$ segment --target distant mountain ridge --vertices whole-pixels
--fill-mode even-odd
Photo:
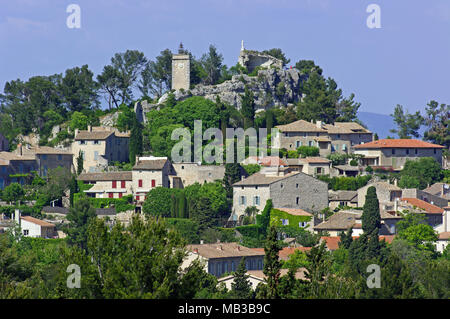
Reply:
[[[358,112],[357,114],[358,118],[362,123],[366,125],[368,129],[374,133],[377,133],[380,139],[386,138],[387,136],[398,137],[394,134],[389,132],[390,129],[396,128],[393,118],[389,115],[369,112]],[[422,138],[425,129],[423,126],[419,131]]]

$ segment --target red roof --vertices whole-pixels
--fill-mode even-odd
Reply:
[[[327,246],[328,250],[337,250],[339,247],[340,237],[338,236],[328,237],[330,236],[324,236],[320,238],[325,241]],[[387,243],[392,243],[393,239],[394,239],[395,235],[380,235],[379,238],[380,241],[384,241],[383,240]],[[356,239],[360,236],[353,236],[352,239]]]
[[[386,148],[440,148],[444,148],[444,146],[439,145],[426,142],[420,140],[412,139],[382,139],[358,145],[354,146],[355,149],[364,149],[369,148],[373,149]]]
[[[401,198],[402,201],[405,201],[412,205],[424,210],[428,213],[435,214],[440,214],[444,212],[444,209],[437,206],[424,201],[416,198]]]
[[[279,252],[279,258],[282,260],[288,260],[290,255],[294,253],[296,250],[301,251],[303,252],[308,251],[312,248],[310,247],[284,247],[286,248],[282,248]],[[253,250],[257,252],[263,252],[264,254],[264,248],[250,248]]]

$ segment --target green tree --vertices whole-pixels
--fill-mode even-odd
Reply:
[[[240,164],[235,162],[236,163],[226,163],[225,166],[225,171],[223,181],[223,186],[225,187],[226,193],[228,198],[232,198],[233,194],[233,190],[232,185],[237,182],[241,180],[241,168]]]
[[[108,104],[110,110],[114,105],[118,109],[120,102],[119,98],[120,82],[120,74],[118,70],[110,65],[108,65],[103,68],[102,73],[97,76],[97,80],[99,84],[101,92],[106,95]]]
[[[84,160],[82,151],[80,149],[78,156],[76,160],[77,166],[77,175],[80,175],[83,171]]]
[[[434,243],[438,238],[438,234],[434,230],[432,226],[426,224],[426,215],[412,212],[407,212],[403,219],[398,222],[396,226],[397,230],[398,238],[403,239],[415,247],[421,249],[425,249],[431,251],[435,251]]]
[[[416,187],[420,189],[423,189],[437,182],[441,181],[443,175],[440,164],[433,158],[429,157],[425,157],[415,160],[407,160],[400,174],[399,186],[403,188],[412,188]]]
[[[283,66],[286,66],[290,61],[290,59],[287,59],[285,55],[280,48],[273,48],[271,49],[262,51],[262,53],[267,54],[276,58],[282,61],[283,62]]]
[[[87,129],[89,122],[89,120],[87,116],[80,112],[76,111],[71,115],[71,119],[69,125],[70,129],[73,131],[76,129],[85,130]]]
[[[99,107],[98,88],[99,88],[97,83],[93,78],[93,72],[89,70],[88,65],[84,65],[81,67],[75,67],[71,69],[67,69],[64,76],[61,80],[59,88],[63,98],[63,103],[69,112],[81,112]]]
[[[244,93],[245,94],[241,95],[241,113],[244,120],[244,129],[246,129],[250,127],[253,127],[253,123],[255,115],[255,105],[253,93],[248,87],[246,84],[244,91]]]
[[[156,61],[149,61],[142,72],[142,77],[139,84],[139,89],[144,96],[152,96],[156,98],[160,98],[165,92],[171,89],[172,75],[172,52],[168,49],[164,49],[166,50],[161,51],[159,56],[156,57]]]
[[[74,194],[79,192],[78,185],[77,181],[75,176],[72,176],[72,177],[69,188],[70,190],[70,207],[73,207],[74,203]]]
[[[440,104],[432,99],[427,105],[426,110],[426,116],[424,120],[424,124],[428,127],[424,134],[424,139],[436,144],[446,146],[447,149],[450,149],[450,120],[449,116],[450,110],[450,105],[444,104]]]
[[[21,200],[23,200],[25,193],[24,188],[18,183],[11,183],[11,184],[5,187],[2,192],[2,199],[7,202],[10,203],[15,203]]]
[[[363,207],[363,213],[361,218],[363,231],[370,236],[374,235],[378,235],[379,230],[381,227],[381,220],[379,207],[379,203],[375,187],[373,186],[368,188],[366,196],[365,203]]]
[[[69,214],[67,214],[67,219],[70,223],[67,229],[68,239],[68,243],[72,245],[76,245],[82,249],[87,249],[88,233],[88,225],[91,220],[96,218],[95,208],[93,208],[87,198],[82,198],[75,203],[74,207],[70,209]]]
[[[129,159],[131,164],[134,165],[136,162],[136,156],[138,156],[142,155],[143,149],[143,141],[142,126],[138,121],[136,117],[133,118],[133,123],[131,129],[130,139],[129,144]]]
[[[402,105],[397,104],[394,110],[394,114],[391,114],[397,126],[397,129],[391,129],[390,132],[397,134],[399,138],[403,139],[407,139],[413,137],[419,137],[419,132],[418,132],[424,121],[423,117],[421,116],[419,111],[413,114],[409,114],[407,110],[405,111]]]
[[[203,55],[200,61],[205,72],[206,72],[206,77],[202,80],[206,85],[210,85],[217,84],[221,76],[223,57],[219,52],[218,54],[216,47],[210,44],[208,53]]]
[[[281,263],[279,260],[279,252],[281,249],[277,239],[277,233],[276,229],[273,225],[270,229],[266,242],[264,249],[265,253],[264,262],[264,267],[263,272],[266,277],[267,285],[267,292],[266,299],[276,299],[280,297],[279,295],[278,286],[280,277]]]
[[[135,121],[136,115],[134,111],[133,111],[128,107],[124,104],[119,105],[119,112],[116,123],[115,122],[115,127],[119,129],[119,131],[124,132],[132,129],[133,126]]]
[[[247,271],[245,263],[245,258],[243,257],[240,262],[236,271],[234,274],[234,280],[231,286],[231,293],[235,299],[250,299],[252,296],[252,286],[248,279],[250,275],[247,275]]]

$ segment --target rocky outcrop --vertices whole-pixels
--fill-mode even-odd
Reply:
[[[246,84],[253,92],[255,100],[256,109],[266,109],[275,106],[282,106],[299,101],[301,97],[300,90],[300,85],[304,78],[300,71],[296,69],[283,70],[277,69],[259,70],[258,76],[236,75],[230,80],[217,85],[198,85],[193,89],[188,91],[178,90],[173,93],[177,101],[183,100],[191,96],[202,96],[213,101],[219,96],[222,101],[234,106],[239,110],[241,106],[241,96],[244,92]],[[146,108],[152,108],[166,101],[169,93],[165,93],[159,100],[157,104],[148,104]]]

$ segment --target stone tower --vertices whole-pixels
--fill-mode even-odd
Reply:
[[[183,46],[181,42],[178,53],[179,54],[173,54],[172,59],[172,89],[177,90],[183,89],[188,91],[190,87],[190,56],[184,53]]]

